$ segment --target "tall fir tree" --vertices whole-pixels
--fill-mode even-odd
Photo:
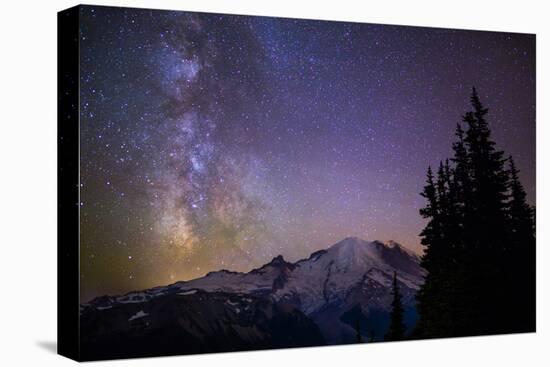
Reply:
[[[363,343],[363,338],[361,334],[360,321],[359,317],[358,319],[357,317],[356,324],[356,342],[359,343]]]
[[[437,191],[431,167],[428,167],[426,182],[423,192],[421,194],[425,199],[427,203],[425,207],[419,210],[422,218],[429,219],[427,224],[421,233],[421,243],[425,248],[421,263],[424,269],[428,270],[424,283],[417,295],[418,302],[417,307],[419,313],[421,317],[414,332],[415,336],[422,337],[435,336],[437,327],[439,305],[438,298],[441,289],[440,282],[442,271],[439,266],[439,259],[441,259],[439,248],[442,243]]]
[[[399,340],[403,340],[405,336],[405,332],[406,328],[404,322],[404,310],[402,302],[402,297],[398,285],[396,272],[394,272],[392,290],[392,294],[393,298],[391,306],[392,306],[390,317],[390,324],[388,332],[385,337],[385,340],[394,341]]]
[[[427,183],[421,195],[427,200],[427,206],[419,211],[423,217],[430,220],[421,234],[421,242],[425,249],[421,264],[428,272],[423,286],[419,291],[417,295],[419,313],[424,316],[420,319],[414,334],[418,337],[444,337],[452,327],[453,318],[451,298],[452,286],[448,273],[454,265],[452,256],[452,244],[449,232],[449,218],[452,212],[451,207],[451,200],[449,169],[441,161],[435,178],[430,167],[428,168]]]
[[[466,256],[470,257],[468,278],[465,283],[472,288],[467,295],[466,301],[477,306],[471,308],[467,314],[469,327],[480,334],[498,333],[504,330],[508,315],[505,305],[508,291],[502,281],[506,278],[506,259],[508,258],[509,236],[507,224],[506,211],[508,196],[508,172],[505,168],[504,152],[496,148],[486,118],[489,110],[483,106],[475,87],[471,97],[472,111],[466,114],[464,120],[468,125],[465,141],[468,151],[472,177],[472,197],[470,197],[468,219],[465,225]]]
[[[516,312],[511,321],[518,331],[531,331],[535,329],[536,285],[536,261],[535,257],[536,247],[534,231],[534,209],[527,203],[525,190],[519,179],[519,172],[511,155],[509,159],[510,173],[510,190],[511,196],[509,204],[509,214],[511,234],[511,244],[508,268],[514,269],[509,280],[511,288],[517,293],[510,300]]]

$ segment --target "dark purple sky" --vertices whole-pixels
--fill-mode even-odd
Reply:
[[[533,35],[303,20],[96,7],[82,7],[81,20],[81,221],[81,243],[82,299],[193,278],[218,269],[249,270],[281,254],[292,261],[349,236],[382,240],[392,239],[419,252],[419,234],[424,224],[418,213],[427,168],[450,156],[454,130],[467,108],[471,86],[476,86],[484,103],[490,108],[489,120],[497,146],[515,157],[531,203],[535,202],[535,39]]]

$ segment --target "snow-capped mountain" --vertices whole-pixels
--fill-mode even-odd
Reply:
[[[212,272],[203,277],[188,281],[181,281],[170,285],[114,297],[107,296],[101,297],[81,306],[81,315],[94,311],[107,310],[130,304],[145,304],[162,297],[175,296],[182,298],[197,293],[236,295],[243,299],[249,297],[265,299],[274,304],[286,306],[298,310],[316,323],[326,341],[330,344],[352,342],[355,337],[357,322],[366,338],[380,339],[384,335],[389,323],[388,313],[390,309],[392,277],[395,271],[406,310],[406,322],[411,326],[415,323],[414,297],[423,281],[425,272],[420,266],[420,259],[416,254],[395,242],[366,241],[352,237],[343,240],[325,250],[314,252],[308,258],[292,263],[279,256],[261,267],[246,273],[223,270]],[[232,301],[224,305],[234,313],[244,312],[241,303]]]
[[[369,242],[356,238],[347,238],[325,250],[321,250],[311,254],[309,258],[293,263],[286,262],[282,256],[278,256],[269,263],[248,273],[229,272],[224,270],[210,273],[204,277],[189,281],[179,282],[173,285],[181,290],[200,289],[208,291],[216,291],[244,293],[268,293],[274,300],[296,303],[304,313],[310,314],[327,304],[344,300],[351,289],[361,284],[366,285],[376,283],[385,288],[391,287],[393,272],[396,271],[398,280],[406,289],[417,290],[422,283],[423,273],[416,255],[395,242],[382,243],[377,241]]]

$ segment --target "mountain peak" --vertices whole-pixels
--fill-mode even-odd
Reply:
[[[391,248],[397,247],[398,248],[402,248],[403,246],[395,241],[393,240],[389,240],[384,243],[385,246]]]
[[[408,255],[416,259],[419,259],[419,255],[413,251],[397,242],[393,241],[394,240],[389,240],[384,243],[385,246],[390,249],[396,249],[407,254]]]
[[[362,238],[357,237],[348,237],[331,246],[330,248],[352,247],[362,246],[367,245],[371,242],[360,239]]]
[[[265,264],[258,268],[252,270],[251,272],[260,272],[264,271],[269,268],[275,268],[280,270],[289,269],[293,269],[295,265],[295,264],[286,261],[282,255],[277,255],[277,256],[273,258],[270,262]]]
[[[390,266],[405,272],[417,275],[421,273],[419,266],[419,257],[412,251],[394,241],[388,241],[384,242],[376,240],[372,241],[368,241],[355,237],[348,237],[329,247],[326,251],[328,256],[338,268],[346,272],[364,272],[364,269],[373,267],[382,268]]]
[[[286,263],[286,261],[282,255],[279,255],[275,257],[270,261],[270,264],[275,265],[282,264]]]
[[[329,248],[351,248],[360,249],[366,247],[377,249],[396,249],[406,253],[411,256],[415,257],[419,256],[415,252],[411,250],[399,243],[393,240],[384,241],[376,240],[370,241],[364,240],[358,237],[351,236],[344,239],[329,247]]]
[[[341,242],[355,242],[362,241],[362,239],[358,237],[355,236],[352,236],[344,238]]]
[[[350,256],[374,255],[378,251],[386,247],[387,247],[383,242],[376,240],[370,241],[364,240],[358,237],[348,237],[329,247],[327,250],[331,252],[346,253]]]

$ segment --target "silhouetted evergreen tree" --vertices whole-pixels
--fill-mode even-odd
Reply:
[[[360,326],[360,322],[359,318],[357,318],[356,323],[356,342],[359,343],[363,343],[363,339],[361,333]]]
[[[431,169],[428,167],[427,182],[421,195],[427,200],[427,206],[419,211],[423,217],[430,220],[421,234],[421,243],[426,248],[421,264],[428,272],[423,286],[417,294],[419,315],[422,315],[414,334],[420,337],[433,337],[444,336],[451,326],[452,317],[450,309],[448,273],[450,265],[449,255],[450,251],[450,244],[446,235],[448,220],[446,220],[449,212],[449,182],[444,167],[441,162],[435,179]]]
[[[457,141],[453,144],[454,158],[441,162],[435,178],[428,167],[427,183],[421,194],[428,203],[419,213],[429,221],[421,234],[421,242],[425,249],[421,264],[428,272],[424,283],[417,295],[420,318],[414,333],[415,337],[434,337],[487,334],[528,330],[534,330],[534,274],[535,242],[533,209],[527,204],[525,192],[519,180],[517,169],[510,158],[510,170],[507,170],[503,151],[496,149],[486,118],[488,111],[482,104],[474,87],[471,97],[472,110],[462,116],[466,130],[458,123],[456,130]],[[510,286],[522,288],[519,296],[510,297],[516,290]]]
[[[510,222],[512,227],[511,229],[514,236],[519,240],[534,239],[533,225],[533,208],[526,202],[526,193],[519,179],[519,172],[516,167],[513,159],[510,155],[509,159],[510,169],[510,186],[511,194],[509,206],[510,208]]]
[[[404,310],[402,302],[402,298],[398,286],[396,272],[394,272],[393,280],[392,293],[393,298],[391,306],[392,306],[390,316],[390,324],[388,332],[385,337],[385,340],[395,341],[404,339],[405,333],[406,328],[404,322]]]
[[[453,215],[447,220],[452,232],[447,235],[447,239],[452,247],[452,252],[447,260],[450,266],[446,274],[448,280],[450,291],[447,307],[448,312],[447,321],[450,317],[451,322],[439,323],[442,328],[438,332],[438,336],[443,336],[453,330],[453,335],[465,335],[471,328],[469,310],[472,305],[468,305],[470,293],[468,287],[473,275],[472,270],[475,260],[468,255],[466,249],[467,234],[464,228],[472,228],[468,223],[474,219],[471,214],[472,206],[473,184],[472,180],[470,159],[465,140],[465,132],[460,124],[457,124],[455,132],[457,139],[452,146],[455,155],[451,158],[454,168],[447,166],[451,176],[451,194],[453,209]]]
[[[497,150],[491,136],[486,119],[488,111],[481,103],[474,87],[471,99],[473,111],[466,114],[464,119],[468,126],[465,140],[470,159],[473,188],[470,205],[469,220],[465,229],[467,249],[474,260],[469,265],[473,268],[469,270],[474,277],[466,282],[472,287],[467,302],[475,305],[468,314],[474,330],[481,334],[496,333],[505,330],[509,310],[504,305],[509,291],[503,283],[506,275],[506,260],[509,256],[510,237],[507,225],[506,210],[508,195],[508,171],[504,169],[505,162],[503,151]]]
[[[438,283],[441,273],[438,265],[438,261],[441,257],[438,253],[439,249],[437,245],[441,244],[440,226],[439,222],[437,193],[434,181],[433,173],[431,167],[428,167],[426,184],[421,195],[426,199],[427,203],[425,207],[420,210],[421,216],[429,220],[427,224],[421,233],[421,243],[426,249],[422,258],[421,264],[428,272],[423,285],[417,293],[417,308],[420,315],[422,315],[415,330],[415,335],[422,337],[426,337],[429,333],[433,335],[437,318],[435,315],[437,308]]]
[[[529,331],[535,328],[536,287],[535,259],[534,210],[526,201],[526,193],[518,177],[519,172],[516,167],[513,158],[509,156],[510,174],[510,188],[511,196],[509,204],[509,212],[511,236],[511,244],[508,268],[511,269],[509,283],[515,294],[510,300],[515,310],[515,317],[511,321],[518,330],[523,331]]]

